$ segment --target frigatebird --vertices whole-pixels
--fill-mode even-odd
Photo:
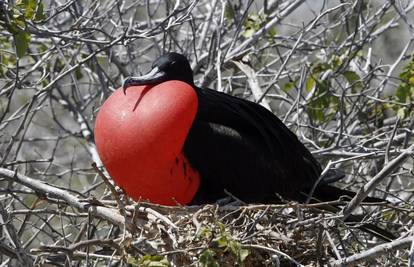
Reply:
[[[199,175],[200,182],[196,193],[190,204],[212,203],[225,197],[229,194],[246,203],[273,203],[282,200],[293,200],[304,201],[317,182],[321,174],[321,166],[308,150],[299,140],[296,135],[287,128],[277,116],[259,104],[211,89],[197,87],[194,82],[192,69],[186,57],[177,53],[170,52],[160,57],[153,62],[151,70],[148,74],[137,77],[130,77],[125,80],[123,86],[124,94],[130,86],[151,86],[174,80],[181,81],[191,86],[196,93],[198,104],[195,116],[182,147],[182,151],[190,166],[183,164],[181,172],[185,173],[189,167],[196,171]],[[337,199],[342,195],[349,195],[350,192],[325,184],[323,178],[321,183],[316,186],[313,196],[323,201]],[[167,90],[180,90],[180,88],[172,88]]]
[[[117,90],[105,101],[98,114],[95,125],[95,140],[100,157],[110,175],[129,196],[137,201],[145,199],[155,203],[167,205],[179,205],[214,203],[229,196],[247,203],[275,203],[287,200],[306,202],[311,198],[315,201],[327,201],[336,200],[343,196],[355,196],[354,192],[335,187],[329,184],[342,176],[341,172],[321,178],[321,166],[309,151],[289,129],[270,111],[256,103],[207,88],[197,87],[194,82],[192,69],[186,57],[177,53],[167,53],[154,61],[150,72],[144,76],[126,78],[123,88]],[[358,227],[385,240],[391,240],[395,238],[393,234],[372,224],[363,224]],[[347,217],[349,222],[361,222],[360,215]],[[338,207],[329,205],[324,209],[335,212],[339,211]],[[383,201],[376,198],[365,198],[369,202]]]

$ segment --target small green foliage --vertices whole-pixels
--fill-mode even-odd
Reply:
[[[56,57],[56,61],[54,63],[54,67],[55,71],[59,72],[63,70],[65,66],[63,61],[61,59],[57,58]]]
[[[273,27],[269,29],[267,35],[268,33],[269,38],[271,39],[277,36],[277,32],[275,27]]]
[[[33,22],[37,22],[43,20],[45,17],[44,10],[44,6],[42,1],[32,0],[18,0],[16,3],[16,7],[18,8],[20,12],[24,14],[25,19],[33,21]]]
[[[340,67],[343,62],[343,61],[340,57],[336,55],[332,55],[332,56],[328,63],[329,65],[332,69],[336,69]]]
[[[249,38],[253,35],[255,31],[259,29],[261,25],[259,16],[256,14],[251,14],[253,15],[249,15],[244,22],[244,31],[242,34],[245,38]]]
[[[6,12],[0,13],[0,27],[4,29],[13,35],[15,42],[16,55],[19,59],[26,55],[30,43],[31,37],[30,33],[27,29],[27,21],[31,21],[34,23],[39,22],[45,18],[44,10],[44,6],[42,1],[34,0],[18,0],[15,6],[7,6]]]
[[[243,266],[243,263],[250,253],[247,249],[243,249],[241,244],[231,236],[231,235],[226,229],[225,225],[219,222],[218,222],[213,229],[207,227],[203,227],[201,231],[199,231],[198,237],[206,239],[209,243],[212,239],[211,246],[203,251],[200,256],[199,261],[202,266],[210,267],[219,266],[220,259],[223,258],[223,255],[231,255],[234,260],[239,266]]]
[[[211,228],[204,226],[203,227],[202,226],[197,234],[197,237],[200,238],[207,239],[205,240],[210,240],[212,238],[213,234]]]
[[[318,74],[324,71],[328,70],[332,70],[333,68],[334,67],[329,64],[325,62],[320,62],[322,63],[318,63],[314,65],[312,69],[312,73],[317,74]]]
[[[341,57],[334,55],[328,61],[315,63],[311,68],[311,72],[305,83],[305,89],[309,92],[314,91],[312,98],[309,103],[308,110],[310,116],[314,121],[323,122],[329,120],[339,109],[340,100],[339,97],[334,95],[329,89],[331,85],[330,80],[326,79],[322,80],[321,77],[323,72],[330,71],[337,76],[341,76],[348,82],[352,89],[361,88],[362,84],[361,77],[355,72],[351,70],[340,70],[344,61]]]
[[[26,53],[30,42],[31,37],[30,34],[24,31],[19,31],[15,36],[16,51],[18,58],[22,58]]]
[[[226,230],[225,225],[221,223],[218,223],[219,229],[219,233],[218,237],[214,240],[216,242],[218,247],[224,249],[225,252],[230,251],[235,257],[236,255],[237,262],[240,266],[249,254],[248,250],[242,248],[240,243],[233,238]]]
[[[127,260],[127,264],[131,265],[132,266],[138,266],[139,264],[139,260],[134,257],[128,257]]]
[[[315,83],[316,89],[314,94],[311,100],[308,105],[308,110],[310,115],[313,119],[317,121],[322,122],[330,118],[338,111],[339,105],[339,97],[332,95],[329,91],[330,83],[326,80],[319,80],[315,79]]]
[[[396,91],[394,96],[392,98],[397,102],[401,103],[410,104],[408,106],[404,106],[393,104],[391,106],[400,118],[404,118],[408,117],[413,113],[414,93],[414,55],[411,60],[403,69],[400,75],[401,82]]]
[[[349,84],[353,86],[353,88],[362,88],[362,85],[361,78],[356,72],[348,70],[348,71],[343,72],[343,76],[345,77]]]
[[[128,262],[129,264],[138,266],[143,267],[166,267],[170,266],[169,262],[168,261],[165,257],[158,255],[145,255],[137,261],[135,260],[137,259],[129,258],[132,260],[128,260]]]
[[[78,80],[82,79],[83,77],[82,70],[81,72],[81,67],[79,66],[77,67],[76,67],[75,71],[75,75]]]
[[[11,52],[12,48],[13,47],[8,38],[6,37],[0,37],[0,45],[4,51],[3,53],[0,53],[0,77],[4,77],[9,70],[10,69],[14,69],[16,64],[16,58],[15,54]],[[10,51],[10,52],[6,52],[6,51]]]
[[[242,34],[242,36],[246,38],[250,38],[254,33],[258,31],[265,25],[267,21],[267,17],[264,15],[260,14],[253,13],[255,14],[250,14],[244,22],[243,27],[244,25],[244,30]],[[277,31],[274,27],[270,29],[269,29],[267,33],[267,36],[271,39],[277,35]]]
[[[294,88],[295,86],[295,82],[291,81],[292,82],[289,82],[285,84],[284,83],[283,89],[286,93],[287,92]]]
[[[382,214],[382,219],[383,217],[384,221],[390,221],[395,217],[396,213],[394,210],[385,210]]]
[[[228,20],[233,21],[235,17],[235,11],[232,5],[229,1],[227,1],[225,7],[224,13],[224,17]]]
[[[310,75],[306,81],[305,87],[306,91],[310,92],[314,87],[316,83],[316,79],[315,78],[313,75]]]
[[[215,252],[211,249],[205,249],[201,254],[199,258],[199,262],[202,267],[218,267],[220,266],[216,259],[215,258]]]

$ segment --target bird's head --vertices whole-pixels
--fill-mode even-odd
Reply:
[[[151,70],[146,74],[142,76],[130,77],[125,80],[123,86],[124,93],[126,92],[127,88],[131,86],[148,85],[153,85],[161,83],[170,80],[177,80],[185,82],[188,84],[193,85],[194,84],[193,77],[193,73],[190,64],[185,56],[178,53],[171,52],[161,56],[153,62]]]

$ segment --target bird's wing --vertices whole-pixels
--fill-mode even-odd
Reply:
[[[294,174],[300,177],[287,177],[310,186],[316,181],[321,172],[321,167],[311,154],[291,131],[272,113],[260,105],[250,101],[235,97],[210,89],[198,89],[199,105],[197,117],[198,120],[226,126],[240,132],[246,133],[261,139],[272,155],[277,164],[276,165],[286,169],[291,175]]]
[[[201,181],[200,188],[192,204],[212,203],[226,196],[225,190],[234,196],[249,203],[265,203],[277,199],[276,192],[284,196],[288,194],[290,187],[285,184],[280,184],[281,179],[274,179],[280,176],[280,168],[275,168],[270,159],[269,154],[265,150],[264,144],[261,140],[243,132],[218,124],[196,120],[193,125],[187,138],[184,147],[184,152],[192,167],[198,171],[201,177]]]

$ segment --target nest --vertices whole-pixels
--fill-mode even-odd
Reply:
[[[262,266],[335,265],[363,263],[365,265],[390,265],[394,266],[405,264],[409,255],[408,251],[390,247],[381,248],[386,242],[365,231],[361,226],[368,224],[375,224],[391,231],[397,231],[403,224],[410,225],[410,214],[400,208],[393,208],[386,204],[371,204],[362,208],[367,215],[362,222],[344,223],[340,215],[326,211],[325,207],[344,203],[342,202],[331,203],[305,204],[291,203],[276,205],[219,206],[215,205],[180,207],[170,207],[141,203],[124,206],[122,213],[128,223],[124,225],[114,225],[94,216],[92,211],[87,214],[80,214],[88,223],[82,223],[84,230],[79,231],[78,236],[84,236],[88,233],[93,238],[80,240],[79,238],[66,246],[40,246],[30,251],[37,256],[37,263],[59,265],[66,261],[83,263],[87,261],[105,265],[114,264],[138,266]],[[105,202],[106,206],[116,203]]]

